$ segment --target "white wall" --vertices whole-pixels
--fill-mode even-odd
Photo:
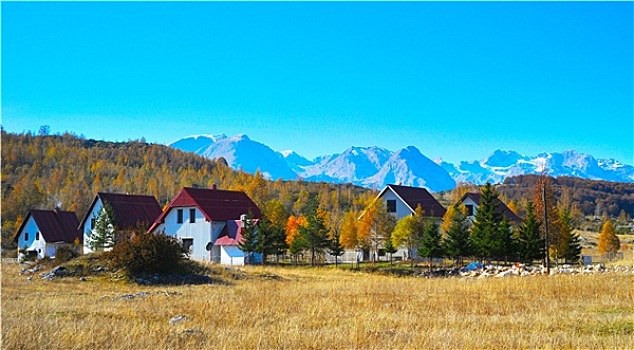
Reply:
[[[83,253],[86,254],[94,251],[90,248],[89,241],[90,243],[90,238],[93,232],[91,229],[91,222],[93,218],[97,218],[100,212],[103,207],[103,204],[100,198],[98,198],[94,206],[88,216],[85,222],[83,227],[81,228],[83,235]]]
[[[164,223],[158,226],[154,233],[160,232],[164,229],[166,234],[180,239],[187,238],[193,239],[193,244],[191,250],[190,258],[198,260],[211,260],[212,253],[206,250],[207,244],[215,241],[224,227],[224,222],[208,222],[202,212],[196,207],[180,207],[178,208],[172,208],[164,218]],[[183,223],[178,223],[177,221],[179,208],[183,210]],[[190,209],[195,209],[195,222],[190,224]]]
[[[409,208],[400,198],[396,196],[392,190],[389,189],[384,192],[380,198],[387,204],[387,200],[396,200],[396,213],[392,213],[392,215],[395,215],[397,219],[399,219],[414,213]],[[416,208],[411,208],[414,209]]]
[[[27,251],[36,251],[38,258],[42,258],[46,256],[54,257],[54,250],[52,255],[47,255],[47,250],[46,248],[47,244],[41,234],[39,234],[39,240],[36,240],[36,234],[40,231],[35,221],[30,214],[27,222],[19,234],[18,241],[18,248],[22,250],[22,249],[26,248]],[[25,240],[25,235],[28,231],[28,240]]]
[[[236,246],[220,246],[221,256],[221,264],[226,265],[244,265],[244,253]]]

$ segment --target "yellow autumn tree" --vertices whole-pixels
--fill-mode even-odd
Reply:
[[[620,248],[620,240],[616,234],[615,229],[610,219],[608,219],[604,224],[601,232],[598,238],[598,249],[601,254],[610,255],[614,255]]]
[[[357,220],[358,214],[353,210],[349,210],[344,216],[341,224],[340,233],[340,240],[342,245],[346,248],[353,249],[357,247],[358,241],[358,224]]]

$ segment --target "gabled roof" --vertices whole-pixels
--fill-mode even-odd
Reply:
[[[147,195],[136,195],[99,192],[93,201],[86,215],[81,222],[81,228],[86,222],[99,198],[104,203],[108,203],[112,208],[114,213],[116,225],[119,229],[134,229],[140,223],[145,223],[149,226],[160,215],[162,210],[155,197]]]
[[[218,238],[214,243],[214,245],[219,246],[238,246],[242,239],[242,226],[243,224],[241,220],[227,220],[226,224]],[[254,222],[257,224],[257,221]]]
[[[180,191],[156,220],[149,231],[153,231],[155,227],[164,222],[165,217],[173,208],[194,206],[200,209],[207,221],[220,221],[237,220],[244,214],[252,214],[254,219],[258,219],[262,216],[260,210],[257,206],[244,192],[203,188],[196,188],[184,187]]]
[[[410,210],[414,213],[416,208],[420,204],[423,210],[425,216],[436,217],[442,217],[446,214],[446,209],[424,188],[413,187],[390,184],[383,189],[377,198],[381,197],[389,189],[408,206]]]
[[[24,220],[18,230],[13,240],[16,241],[30,217],[32,216],[44,240],[51,243],[58,242],[73,243],[77,237],[81,242],[82,236],[78,229],[79,223],[75,212],[52,210],[30,210],[29,213]]]
[[[521,218],[514,213],[507,205],[498,198],[496,198],[497,203],[496,212],[498,213],[502,213],[509,221],[517,223],[521,222]],[[469,192],[464,194],[462,198],[459,201],[459,203],[462,203],[468,198],[472,199],[478,206],[480,205],[481,195],[480,193]]]

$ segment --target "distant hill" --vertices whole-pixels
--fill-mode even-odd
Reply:
[[[459,181],[481,185],[487,182],[501,183],[507,178],[520,175],[539,174],[545,171],[547,175],[555,177],[565,176],[616,182],[634,182],[634,167],[611,159],[596,159],[592,156],[570,150],[559,153],[543,153],[530,157],[514,151],[496,150],[484,159],[450,164],[439,159],[433,162],[413,145],[394,152],[376,146],[368,147],[352,147],[341,153],[323,156],[310,160],[291,150],[278,152],[263,144],[250,139],[245,135],[237,135],[232,137],[199,135],[187,137],[170,144],[171,147],[199,154],[211,158],[224,157],[234,169],[240,168],[252,173],[258,169],[269,178],[289,180],[301,178],[311,181],[323,181],[337,183],[350,183],[371,188],[381,188],[390,183],[424,187],[436,192],[452,189]]]

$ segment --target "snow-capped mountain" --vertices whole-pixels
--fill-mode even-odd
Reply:
[[[296,178],[296,174],[287,163],[282,154],[273,150],[264,144],[251,140],[245,135],[236,135],[231,137],[227,137],[223,135],[221,137],[205,135],[201,135],[184,138],[168,145],[182,150],[196,153],[211,159],[224,158],[230,166],[236,169],[240,168],[249,173],[254,173],[259,169],[262,174],[267,178],[274,179],[282,178],[287,180]]]
[[[440,166],[425,156],[415,146],[410,146],[394,153],[383,165],[375,175],[368,178],[362,182],[366,186],[376,186],[380,189],[387,184],[398,184],[416,187],[424,187],[435,192],[453,189],[456,184],[454,179]]]
[[[385,149],[377,147],[351,147],[342,153],[319,159],[314,165],[305,166],[298,174],[307,180],[316,181],[329,181],[359,183],[372,176],[375,175],[392,154],[391,152]]]
[[[542,153],[532,157],[523,156],[516,152],[497,150],[482,161],[462,162],[457,166],[444,162],[439,163],[457,182],[469,182],[481,184],[487,181],[494,183],[502,182],[506,177],[528,174],[540,174],[545,170],[546,174],[556,177],[567,176],[577,177],[594,180],[602,180],[618,182],[634,182],[634,167],[620,163],[612,159],[597,160],[592,155],[580,153],[570,150],[559,153]]]
[[[276,152],[264,144],[251,140],[245,135],[228,136],[222,135],[193,135],[174,142],[168,146],[202,155],[210,159],[223,157],[231,167],[253,173],[259,169],[267,178],[274,179],[294,180],[299,177],[311,181],[323,181],[341,183],[350,182],[361,186],[381,188],[388,184],[399,184],[422,187],[435,191],[452,189],[457,182],[469,182],[482,185],[486,182],[500,183],[507,177],[528,174],[540,174],[545,169],[547,174],[553,176],[571,176],[589,179],[622,182],[634,182],[634,167],[611,159],[596,159],[590,155],[576,152],[572,150],[556,153],[542,153],[532,157],[526,156],[514,151],[496,150],[484,159],[477,161],[463,161],[456,165],[437,159],[433,161],[426,157],[414,145],[394,152],[378,147],[352,147],[339,154],[321,156],[310,160],[292,151]]]

